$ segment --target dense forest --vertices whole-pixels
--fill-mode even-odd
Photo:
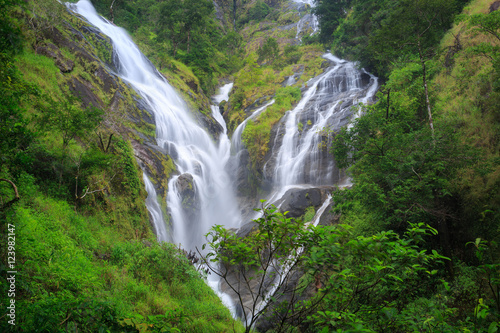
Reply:
[[[156,140],[156,121],[135,89],[116,74],[120,71],[111,39],[56,0],[0,0],[0,306],[1,332],[497,332],[500,328],[500,165],[500,2],[491,0],[329,0],[299,1],[275,0],[136,0],[94,0],[95,9],[113,24],[124,28],[165,80],[181,95],[193,116],[215,141],[225,132],[210,113],[211,97],[224,84],[234,82],[229,98],[218,105],[231,136],[245,120],[241,138],[247,154],[234,185],[242,210],[256,208],[261,216],[235,232],[214,220],[199,253],[190,253],[176,242],[159,242],[147,205],[146,175],[151,177],[167,225],[174,223],[166,200],[173,175],[179,176],[176,153],[161,148]],[[322,56],[327,50],[378,77],[378,91],[372,101],[351,105],[352,113],[363,114],[341,129],[321,128],[321,148],[353,185],[325,190],[333,200],[317,227],[312,223],[323,204],[310,204],[295,215],[261,200],[270,192],[268,169],[282,119],[298,105],[316,78],[331,67]],[[230,312],[207,283],[208,276],[218,276],[240,310]],[[312,126],[309,119],[297,124],[301,133]],[[256,109],[269,104],[257,117],[247,119]],[[305,201],[312,202],[313,192],[307,192]],[[193,201],[183,200],[183,204],[197,207]],[[194,185],[187,181],[187,194]]]

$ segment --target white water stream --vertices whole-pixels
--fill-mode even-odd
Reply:
[[[283,138],[278,151],[274,175],[274,183],[277,190],[289,185],[300,184],[325,185],[333,185],[340,179],[335,170],[335,161],[327,154],[324,139],[328,135],[321,133],[326,129],[337,132],[341,127],[346,125],[351,117],[353,107],[361,102],[366,103],[373,98],[378,86],[377,79],[363,70],[358,70],[353,63],[339,59],[330,54],[324,54],[324,58],[331,61],[332,65],[322,74],[310,81],[300,101],[294,109],[288,112],[283,119],[284,123]]]
[[[238,227],[240,222],[239,214],[230,180],[225,170],[225,164],[229,156],[229,140],[223,132],[219,147],[214,144],[213,140],[201,126],[197,124],[183,100],[138,49],[124,29],[115,26],[97,14],[89,0],[82,0],[76,4],[70,5],[71,9],[84,17],[113,41],[114,61],[119,70],[117,74],[137,91],[148,105],[155,118],[156,128],[156,137],[158,145],[166,149],[174,159],[179,174],[170,179],[168,185],[167,206],[171,215],[172,227],[172,238],[175,243],[180,243],[185,250],[192,250],[204,242],[204,236],[214,224],[222,224],[228,227]],[[162,216],[157,211],[156,205],[149,200],[148,208],[154,218],[156,230],[163,230],[157,234],[160,241],[169,240],[163,232],[165,228]],[[191,189],[191,197],[182,196],[181,187]],[[153,186],[148,186],[149,197],[156,197]],[[191,206],[186,208],[186,199]]]

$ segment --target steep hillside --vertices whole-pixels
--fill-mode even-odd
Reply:
[[[157,242],[145,204],[146,194],[142,172],[154,176],[157,192],[165,198],[168,179],[175,170],[172,160],[156,143],[154,118],[137,93],[115,74],[117,69],[110,40],[92,26],[67,11],[66,7],[55,1],[2,3],[2,27],[11,29],[9,35],[2,35],[1,72],[2,105],[0,190],[1,200],[1,266],[1,305],[10,314],[2,313],[1,330],[7,332],[94,332],[105,330],[125,332],[178,330],[194,332],[238,330],[238,326],[220,300],[200,277],[203,273],[196,270],[185,253],[171,244]],[[208,106],[208,101],[192,83],[198,80],[184,64],[172,62],[169,80],[177,82],[179,90],[193,94],[193,111]],[[198,121],[214,128],[214,136],[220,130],[213,119],[200,113]]]

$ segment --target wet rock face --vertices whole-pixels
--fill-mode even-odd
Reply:
[[[184,197],[185,196],[194,197],[195,193],[194,186],[194,180],[192,175],[188,173],[184,173],[179,176],[177,180],[176,185],[178,189],[180,194]]]
[[[167,194],[168,180],[176,173],[174,164],[164,148],[158,146],[154,134],[155,119],[144,102],[130,86],[115,75],[120,66],[119,59],[114,58],[113,46],[111,40],[101,32],[84,21],[74,21],[67,19],[67,26],[63,29],[54,28],[45,30],[44,35],[46,42],[38,47],[37,52],[50,58],[54,59],[56,65],[63,73],[60,85],[68,88],[71,93],[81,101],[83,107],[93,106],[101,108],[106,113],[104,125],[108,127],[110,132],[119,133],[124,139],[130,139],[136,160],[143,171],[151,179],[157,194],[164,199],[159,201],[164,202]],[[82,72],[89,75],[77,75],[76,69]],[[72,55],[68,56],[63,49]]]
[[[151,180],[155,188],[157,195],[161,195],[164,200],[167,197],[168,181],[171,176],[176,173],[174,165],[166,150],[152,143],[145,142],[141,143],[135,140],[132,140],[132,144],[135,156],[141,169],[146,173]]]
[[[218,140],[219,137],[223,130],[222,126],[210,115],[205,115],[199,112],[198,111],[195,115],[195,116],[200,126],[204,127],[210,135],[214,140]]]
[[[101,108],[103,107],[103,102],[97,96],[93,91],[93,85],[82,77],[73,78],[72,79],[69,85],[69,90],[76,96],[80,98],[84,107],[92,107],[90,106]]]
[[[239,159],[239,163],[235,163],[240,167],[236,170],[231,172],[232,174],[236,174],[236,179],[234,180],[236,185],[237,192],[243,195],[251,193],[247,193],[250,186],[248,181],[251,173],[251,171],[249,167],[250,163],[250,158],[248,150],[244,149],[235,156],[235,159]],[[232,164],[227,167],[231,168],[235,168]],[[234,159],[232,162],[236,162]]]
[[[258,98],[250,105],[244,109],[244,111],[247,117],[251,115],[252,115],[252,113],[265,104],[269,102],[269,100],[274,96],[264,96],[259,98]]]
[[[228,102],[224,100],[219,103],[219,112],[223,115],[226,109],[227,110],[228,108]]]
[[[201,207],[201,204],[194,179],[192,175],[188,173],[184,173],[179,176],[175,184],[182,199],[182,205],[183,211],[186,216],[188,221],[198,221]]]

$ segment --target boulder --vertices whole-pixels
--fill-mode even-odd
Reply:
[[[227,108],[228,104],[226,100],[224,100],[219,103],[219,112],[223,115],[225,111]]]
[[[329,186],[322,186],[324,187],[306,188],[293,188],[287,191],[279,202],[280,212],[288,212],[287,217],[299,217],[303,215],[308,207],[313,206],[317,208],[323,204],[327,197],[334,189],[333,187]]]

